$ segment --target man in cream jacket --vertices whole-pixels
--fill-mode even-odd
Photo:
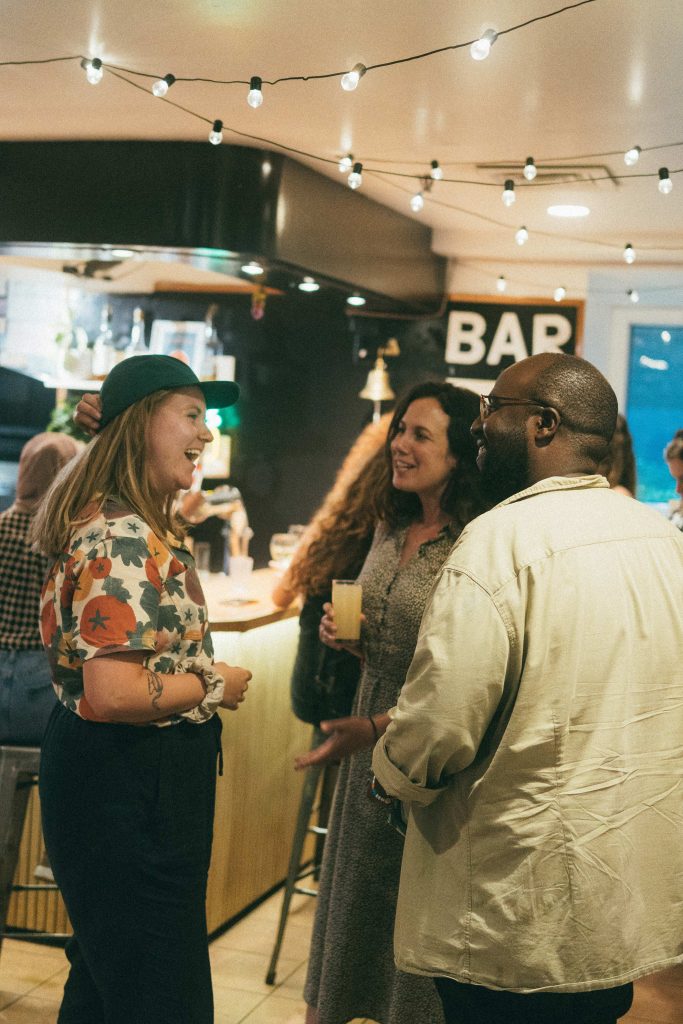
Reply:
[[[572,356],[543,354],[513,365],[500,375],[473,426],[483,484],[496,506],[465,528],[436,582],[423,619],[414,659],[388,730],[375,749],[373,766],[380,789],[405,803],[409,816],[395,934],[396,961],[401,970],[436,977],[448,1023],[611,1024],[631,1006],[633,979],[683,961],[683,536],[665,519],[634,500],[613,493],[597,469],[614,428],[618,403],[610,385],[590,363]]]

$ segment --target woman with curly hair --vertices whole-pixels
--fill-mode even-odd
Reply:
[[[333,486],[309,525],[288,569],[271,594],[275,603],[285,608],[298,595],[303,601],[300,619],[300,636],[291,682],[291,696],[293,713],[302,720],[318,726],[322,719],[332,719],[349,713],[360,674],[359,659],[345,650],[334,650],[322,644],[318,634],[324,604],[330,600],[331,582],[337,578],[355,578],[362,567],[370,547],[377,519],[376,498],[388,476],[383,449],[391,416],[386,414],[379,423],[369,425],[361,434],[344,461]]]
[[[399,401],[392,418],[384,453],[388,474],[374,501],[379,521],[371,548],[358,578],[363,586],[364,621],[360,646],[347,648],[363,659],[361,678],[351,716],[320,724],[327,738],[321,746],[296,760],[299,768],[342,760],[326,843],[306,986],[307,1024],[343,1024],[355,1018],[369,1018],[381,1024],[439,1024],[444,1018],[433,980],[406,974],[394,969],[392,939],[403,843],[397,831],[390,828],[380,805],[367,799],[366,790],[371,777],[371,748],[389,723],[388,709],[394,706],[413,654],[423,610],[436,575],[463,527],[484,509],[479,490],[475,443],[469,429],[478,414],[479,400],[472,392],[441,382],[427,382],[415,387]],[[337,650],[333,607],[326,603],[319,634],[324,643]]]

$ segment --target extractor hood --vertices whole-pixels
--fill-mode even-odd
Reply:
[[[0,147],[0,184],[4,198],[0,208],[0,254],[18,260],[57,259],[66,273],[105,282],[108,276],[115,290],[122,290],[130,256],[119,256],[119,250],[128,250],[136,260],[184,263],[209,275],[227,275],[240,280],[240,264],[253,257],[265,262],[268,285],[281,288],[291,275],[311,274],[338,287],[360,291],[387,302],[389,309],[429,310],[438,306],[444,287],[446,262],[431,251],[431,229],[326,177],[280,153],[245,147],[182,142],[137,141],[5,142]]]

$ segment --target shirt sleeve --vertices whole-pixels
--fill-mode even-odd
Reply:
[[[447,787],[451,778],[473,761],[503,695],[510,648],[506,626],[490,594],[464,573],[446,567],[440,576],[424,614],[414,657],[396,706],[390,713],[392,721],[373,753],[373,771],[387,793],[403,801],[429,804]]]
[[[84,545],[72,555],[72,565],[66,564],[61,597],[63,605],[68,603],[70,589],[73,637],[81,660],[124,651],[155,651],[162,584],[158,553],[155,545],[153,554],[149,530],[143,525],[141,532],[104,537],[91,547]],[[132,525],[142,522],[134,519]]]

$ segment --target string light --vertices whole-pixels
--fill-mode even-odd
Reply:
[[[358,162],[353,164],[353,168],[347,179],[349,187],[355,190],[359,188],[362,183],[362,163]]]
[[[410,202],[410,207],[413,212],[418,213],[423,210],[424,206],[424,198],[422,192],[418,192],[411,197]]]
[[[356,63],[352,70],[344,74],[341,79],[341,86],[346,91],[352,91],[356,89],[362,76],[366,73],[367,69],[365,65],[361,63]]]
[[[241,271],[251,276],[256,276],[264,273],[264,269],[261,264],[256,261],[251,261],[246,264],[241,266]]]
[[[506,291],[507,287],[507,282],[504,276],[500,275],[497,279],[496,286],[498,292],[502,294]]]
[[[529,156],[526,160],[523,175],[527,181],[533,181],[537,175],[537,169],[533,157]]]
[[[261,106],[263,102],[262,85],[262,79],[258,76],[252,76],[250,80],[250,88],[247,97],[247,102],[252,108],[256,109]]]
[[[478,40],[472,43],[470,50],[471,57],[477,61],[482,61],[488,57],[492,46],[497,38],[497,34],[495,30],[491,29],[487,29]]]
[[[338,166],[340,173],[345,173],[351,170],[353,163],[353,154],[349,153],[340,159]]]
[[[299,290],[310,293],[318,291],[320,286],[313,277],[305,276],[298,286]]]
[[[639,294],[637,290],[633,289],[629,289],[626,293],[631,303],[635,304],[639,302]]]
[[[637,164],[642,151],[640,146],[634,146],[625,152],[624,157],[624,162],[628,167],[632,167]]]
[[[99,84],[103,76],[102,60],[98,58],[94,58],[90,61],[83,58],[81,61],[81,67],[85,70],[87,80],[90,84],[95,85]]]
[[[437,160],[432,160],[431,165],[430,176],[432,180],[442,180],[444,175],[443,176],[443,171],[439,164]]]
[[[624,259],[627,264],[631,264],[635,261],[636,255],[634,250],[630,242],[626,244],[624,249],[623,256]]]
[[[223,130],[223,121],[217,118],[213,123],[213,127],[208,137],[210,142],[214,145],[219,145],[223,139],[222,128]]]
[[[566,288],[563,286],[558,286],[554,292],[553,297],[556,302],[561,302],[566,296]]]
[[[658,172],[659,179],[658,186],[660,193],[667,195],[671,193],[673,185],[667,167],[661,167]]]
[[[502,201],[505,206],[509,207],[514,203],[516,198],[515,193],[515,187],[513,179],[505,179],[504,188],[502,195]]]
[[[155,81],[152,87],[152,92],[155,97],[162,98],[167,94],[169,89],[176,81],[175,77],[169,73],[162,79]]]
[[[359,295],[355,294],[348,297],[346,301],[350,305],[356,307],[362,306],[366,304],[366,299]]]
[[[524,245],[528,239],[529,235],[527,228],[524,226],[520,226],[520,228],[516,231],[515,236],[515,240],[518,246]]]

